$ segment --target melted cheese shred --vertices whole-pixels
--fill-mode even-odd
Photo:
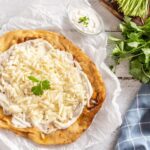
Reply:
[[[39,129],[42,133],[48,134],[59,129],[63,129],[67,128],[76,121],[82,112],[85,105],[88,104],[93,92],[92,87],[86,75],[82,70],[78,62],[74,61],[72,54],[67,52],[58,50],[53,48],[47,41],[40,39],[30,40],[26,42],[19,44],[14,45],[5,52],[1,53],[0,58],[0,104],[3,109],[3,112],[7,115],[12,115],[12,124],[16,127],[20,128],[35,127]],[[27,78],[32,75],[41,80],[49,80],[51,87],[49,90],[45,90],[41,96],[37,96],[32,93],[31,88],[35,85],[32,81]]]

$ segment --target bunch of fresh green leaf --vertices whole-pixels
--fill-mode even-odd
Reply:
[[[149,9],[149,0],[114,0],[118,3],[119,7],[119,10],[125,14],[123,15],[130,16],[138,16],[142,18],[145,18],[143,17],[147,16]]]
[[[112,53],[112,56],[116,63],[117,64],[121,62],[119,61],[125,60],[123,59],[129,60],[130,69],[129,71],[130,73],[134,78],[139,80],[143,82],[144,83],[150,83],[150,18],[148,18],[143,26],[138,26],[133,22],[132,22],[130,18],[125,18],[125,20],[121,25],[120,23],[120,27],[124,39],[120,39],[112,37],[109,38],[116,43],[116,47],[114,49]]]
[[[39,96],[43,94],[44,90],[46,90],[50,89],[50,82],[47,80],[40,80],[33,76],[29,76],[28,79],[35,83],[37,83],[37,85],[32,87],[31,92],[32,90],[33,94],[38,95]]]

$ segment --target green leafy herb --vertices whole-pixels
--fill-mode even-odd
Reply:
[[[28,78],[30,78],[28,79],[35,83],[36,81],[37,85],[33,86],[31,90],[33,93],[34,94],[39,96],[43,94],[44,90],[46,90],[50,89],[50,82],[47,80],[40,80],[33,76],[29,76]]]
[[[116,70],[114,65],[110,65],[109,67],[111,71],[115,73],[115,69]]]
[[[139,80],[144,83],[150,83],[150,18],[147,19],[145,24],[142,26],[138,26],[128,18],[126,16],[125,20],[120,26],[121,32],[122,30],[123,39],[116,38],[112,37],[110,37],[110,40],[114,41],[116,43],[116,47],[114,49],[112,53],[112,57],[115,61],[116,64],[120,63],[123,60],[128,60],[129,62],[130,67],[129,70],[130,73],[134,78]]]
[[[42,87],[45,91],[46,90],[50,88],[50,84],[48,80],[45,80],[41,82]]]
[[[28,78],[33,82],[39,82],[39,80],[33,76],[29,76]]]
[[[81,17],[80,16],[78,23],[82,23],[85,27],[87,27],[89,23],[89,17],[85,16]]]
[[[38,95],[38,96],[43,94],[43,90],[40,84],[36,85],[38,86],[33,86],[31,90],[32,91],[34,95]]]

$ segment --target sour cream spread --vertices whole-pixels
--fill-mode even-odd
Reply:
[[[76,28],[81,32],[89,34],[97,34],[101,32],[103,28],[102,22],[101,21],[97,13],[91,8],[81,7],[83,8],[73,8],[70,10],[69,11],[69,18],[71,22],[75,27]]]
[[[35,127],[39,129],[42,133],[48,134],[55,131],[59,129],[63,129],[67,128],[75,122],[83,111],[84,106],[88,104],[93,92],[91,84],[86,74],[82,70],[80,64],[74,60],[72,54],[65,51],[61,51],[54,48],[51,44],[44,40],[40,39],[35,39],[37,40],[32,40],[19,44],[14,45],[5,52],[1,53],[0,58],[0,105],[3,109],[4,115],[12,115],[12,124],[16,127],[20,128]],[[35,83],[28,79],[31,75],[41,80],[46,80],[50,81],[50,89],[44,91],[42,95],[38,96],[34,94],[31,90]]]

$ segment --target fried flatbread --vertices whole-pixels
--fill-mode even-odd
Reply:
[[[24,42],[28,40],[34,39],[41,38],[48,41],[49,43],[53,45],[53,47],[58,49],[70,52],[73,56],[76,61],[78,61],[81,66],[83,70],[86,74],[93,88],[93,95],[90,101],[90,107],[86,106],[85,107],[82,113],[75,123],[66,129],[61,129],[47,135],[48,134],[41,133],[38,129],[34,127],[28,128],[15,128],[11,122],[11,116],[7,116],[3,114],[3,111],[1,107],[0,110],[0,128],[11,130],[17,134],[28,138],[39,144],[45,144],[43,145],[54,144],[65,144],[70,143],[74,141],[79,138],[82,133],[89,127],[95,115],[101,107],[103,102],[104,102],[105,96],[105,89],[103,81],[101,76],[95,65],[90,59],[89,57],[70,41],[63,36],[59,34],[54,32],[50,32],[42,30],[18,30],[16,31],[12,31],[5,34],[0,37],[0,50],[1,52],[5,51],[11,47],[12,45]]]

